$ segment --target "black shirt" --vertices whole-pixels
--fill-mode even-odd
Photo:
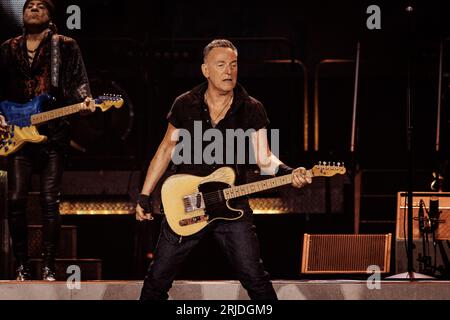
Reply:
[[[86,71],[79,47],[74,39],[60,35],[56,36],[59,52],[59,61],[52,63],[59,66],[59,75],[56,86],[52,85],[51,57],[53,32],[49,32],[37,48],[34,62],[30,65],[28,58],[25,36],[18,36],[3,43],[0,47],[0,101],[7,100],[18,103],[25,103],[37,96],[46,93],[56,98],[56,104],[44,106],[44,110],[62,107],[83,101],[86,97],[91,95]],[[47,136],[50,142],[66,147],[69,142],[69,133],[68,122],[64,119],[57,119],[45,125],[39,126],[39,132]]]
[[[201,176],[206,176],[221,167],[226,166],[232,167],[236,173],[236,185],[247,183],[245,172],[251,164],[256,164],[252,160],[251,144],[249,139],[251,131],[255,132],[268,126],[269,122],[266,112],[262,103],[250,96],[240,84],[235,87],[233,103],[222,120],[213,128],[207,104],[203,101],[207,86],[207,82],[200,85],[176,98],[167,117],[168,121],[175,127],[182,130],[189,137],[187,138],[181,133],[174,155],[172,159],[177,166],[177,173],[183,173]],[[245,140],[236,137],[238,133],[236,129],[246,136]],[[248,201],[245,197],[240,203],[248,207]],[[215,139],[220,132],[222,139]]]

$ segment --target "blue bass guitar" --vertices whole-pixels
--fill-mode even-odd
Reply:
[[[20,104],[8,101],[4,101],[0,103],[0,113],[4,115],[8,124],[7,132],[0,134],[0,156],[7,156],[17,151],[27,142],[34,143],[41,143],[46,141],[47,137],[39,134],[36,126],[52,120],[79,112],[82,107],[82,103],[72,105],[56,109],[49,111],[43,112],[43,105],[52,99],[47,93],[36,97],[26,104]],[[103,95],[94,100],[95,106],[101,109],[103,112],[108,110],[112,107],[119,108],[123,105],[123,99],[118,96]]]

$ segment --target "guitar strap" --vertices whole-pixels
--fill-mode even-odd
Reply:
[[[57,34],[53,34],[52,36],[51,45],[51,83],[54,88],[58,88],[59,86],[59,79],[61,62],[60,47],[60,38]]]

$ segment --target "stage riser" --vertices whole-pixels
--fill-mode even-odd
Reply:
[[[274,281],[274,287],[280,300],[450,300],[450,282],[436,281],[407,282],[403,281],[382,281],[380,289],[369,289],[366,282],[362,281],[350,283],[345,281]],[[35,282],[22,284],[11,282],[0,282],[0,300],[134,300],[138,299],[143,283],[140,281],[118,282],[81,282],[81,289],[69,290],[65,282],[51,283]],[[199,282],[177,281],[169,292],[170,300],[249,300],[248,296],[244,288],[236,281]]]

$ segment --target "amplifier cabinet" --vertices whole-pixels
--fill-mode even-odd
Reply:
[[[418,217],[420,201],[423,200],[425,204],[424,213],[425,219],[427,216],[427,210],[429,210],[430,204],[430,199],[434,198],[438,200],[440,215],[439,220],[442,222],[438,224],[436,231],[436,240],[450,240],[450,192],[413,192],[413,239],[421,239]],[[407,192],[398,192],[397,197],[397,203],[396,236],[397,239],[405,239],[405,233],[407,234],[408,227],[407,216],[408,207],[407,198]]]
[[[330,274],[335,273],[339,274],[352,273],[368,273],[368,266],[379,266],[379,273],[390,273],[390,267],[391,243],[392,234],[304,234],[302,258],[302,267],[301,272],[307,274]]]

